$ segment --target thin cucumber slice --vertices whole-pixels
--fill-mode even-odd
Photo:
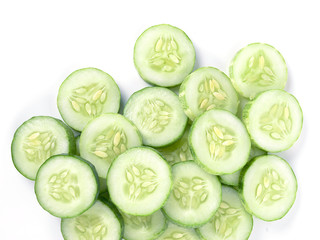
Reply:
[[[109,114],[103,114],[89,122],[83,131],[80,138],[80,155],[95,165],[97,171],[100,178],[106,178],[109,167],[112,162],[116,157],[130,148],[142,145],[142,140],[139,132],[135,126],[127,119],[119,114],[107,113]]]
[[[300,135],[302,129],[303,117],[301,108],[298,102],[294,96],[282,90],[269,90],[258,95],[254,100],[247,103],[243,111],[243,120],[247,128],[252,140],[255,145],[264,150],[270,152],[280,152],[288,149],[296,142]]]
[[[178,98],[176,94],[167,89],[159,87],[148,87],[134,93],[129,99],[124,109],[124,115],[134,123],[142,134],[143,142],[146,145],[157,147],[162,147],[170,144],[178,140],[183,135],[187,122],[187,118],[183,111]]]
[[[167,223],[166,219],[162,213],[160,209],[158,211],[148,216],[135,216],[122,213],[122,216],[124,220],[124,239],[129,240],[153,240],[155,239],[163,233],[167,227]]]
[[[250,151],[251,144],[249,136],[245,127],[241,121],[231,113],[224,110],[209,110],[196,119],[193,124],[189,136],[189,142],[192,153],[196,161],[210,173],[217,175],[234,173],[239,170],[247,163]]]
[[[104,113],[112,112],[114,113],[118,112],[120,105],[120,92],[118,86],[110,75],[96,68],[85,68],[73,72],[67,77],[61,85],[59,91],[57,101],[59,111],[64,121],[71,127],[76,130],[81,132],[87,123],[92,119]]]
[[[68,154],[74,154],[76,150],[76,146],[74,136],[72,130],[60,120],[46,116],[36,116],[24,122],[16,131],[13,138],[11,148],[12,159],[16,168],[22,175],[31,180],[35,180],[38,169],[50,156],[63,153]]]
[[[274,221],[280,219],[285,216],[295,202],[297,187],[297,181],[293,171],[288,163],[283,159],[275,155],[265,155],[254,158],[241,172],[240,183],[240,194],[247,210],[254,215],[259,218],[266,221]]]
[[[171,223],[169,223],[168,227],[165,231],[158,239],[159,240],[201,240],[200,236],[199,236],[195,230],[191,228],[187,228],[181,227]]]
[[[182,137],[178,141],[173,144],[163,148],[159,148],[157,149],[161,154],[168,162],[171,165],[178,162],[189,160],[193,160],[193,156],[192,156],[188,142],[188,138],[190,126],[187,126],[185,131]]]
[[[173,189],[167,202],[163,208],[164,213],[170,220],[179,225],[187,227],[197,227],[202,225],[209,221],[213,216],[218,208],[221,201],[221,185],[217,177],[207,173],[193,161],[187,161],[174,164],[172,168],[173,182]]]
[[[221,183],[226,184],[228,185],[237,187],[239,184],[241,170],[238,171],[232,174],[221,175],[219,176]],[[252,145],[250,152],[249,160],[250,159],[252,159],[254,157],[267,154],[266,152],[260,149],[253,146]]]
[[[149,215],[157,211],[163,206],[169,195],[171,189],[172,183],[170,167],[167,163],[158,153],[147,147],[136,147],[128,150],[116,158],[109,169],[107,177],[107,185],[111,200],[121,211],[127,214],[143,216]]]
[[[117,216],[107,203],[106,201],[98,200],[92,207],[85,212],[79,216],[73,218],[63,219],[61,221],[61,230],[64,240],[87,239],[113,240],[117,240],[121,239],[122,230],[121,223]]]
[[[238,96],[228,76],[221,71],[215,68],[211,67],[203,67],[198,69],[189,75],[187,77],[182,83],[180,87],[179,94],[179,98],[181,102],[184,109],[186,115],[192,120],[204,112],[211,109],[222,109],[227,110],[235,114],[237,111],[239,101],[238,100]]]
[[[152,84],[165,87],[172,87],[180,84],[183,80],[193,69],[195,61],[195,50],[191,41],[185,33],[180,28],[165,24],[153,26],[143,32],[137,40],[134,49],[134,63],[136,68],[142,79]]]
[[[284,59],[280,53],[273,47],[267,44],[261,43],[253,43],[245,47],[238,52],[233,59],[229,69],[230,77],[233,84],[239,94],[247,98],[252,99],[259,93],[271,89],[284,89],[287,81],[287,67]]]
[[[251,233],[253,225],[253,220],[251,215],[247,213],[244,207],[243,207],[237,191],[230,187],[222,186],[222,201],[218,210],[215,215],[210,221],[210,222],[203,226],[198,229],[197,230],[202,237],[206,240],[247,240]]]
[[[93,205],[98,196],[99,186],[97,174],[93,165],[77,156],[60,155],[56,155],[49,158],[39,169],[35,183],[35,191],[37,199],[42,208],[57,217],[64,218],[68,218],[78,216]]]

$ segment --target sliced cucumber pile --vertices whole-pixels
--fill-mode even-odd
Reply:
[[[206,172],[193,161],[187,161],[174,164],[172,168],[173,180],[173,189],[167,202],[163,209],[165,214],[169,219],[177,224],[188,227],[195,227],[203,225],[211,219],[218,208],[221,201],[221,185],[217,177]]]
[[[181,102],[184,109],[186,115],[192,120],[204,112],[211,109],[222,109],[227,110],[235,114],[238,108],[238,97],[236,92],[230,81],[229,77],[219,70],[215,68],[211,67],[204,67],[198,69],[186,77],[180,87],[179,94],[179,98]]]
[[[242,204],[237,191],[230,187],[224,186],[222,188],[222,200],[218,210],[210,221],[210,222],[199,228],[197,230],[202,237],[206,240],[247,240],[249,237],[252,230],[253,225],[253,221],[252,216],[248,213],[246,211]]]
[[[303,121],[302,111],[298,102],[294,96],[282,90],[269,90],[260,94],[253,100],[247,103],[243,111],[243,120],[250,134],[251,138],[255,145],[264,150],[270,152],[280,152],[288,149],[296,142],[300,135]]]
[[[183,135],[180,140],[177,141],[173,144],[163,148],[159,148],[157,149],[169,163],[171,165],[178,162],[190,160],[193,160],[193,156],[192,156],[188,142],[188,139],[190,127],[188,125]]]
[[[250,151],[251,144],[249,136],[245,127],[241,121],[235,116],[229,112],[224,110],[209,110],[196,119],[193,124],[189,136],[189,141],[192,153],[195,159],[203,168],[210,173],[218,175],[232,173],[239,170],[247,163]]]
[[[254,158],[244,169],[241,173],[240,184],[240,193],[247,210],[252,214],[261,219],[267,221],[273,221],[283,218],[295,201],[297,189],[297,181],[294,172],[285,160],[275,155],[265,155]]]
[[[164,24],[153,26],[143,32],[137,40],[134,49],[134,63],[136,68],[142,79],[152,84],[165,87],[172,87],[180,84],[183,80],[193,69],[195,61],[195,50],[191,41],[187,35],[180,29],[170,25]]]
[[[170,25],[160,24],[148,29],[137,39],[134,50],[134,64],[143,80],[159,87],[146,87],[132,94],[125,104],[123,116],[117,113],[120,105],[120,90],[110,75],[96,68],[85,68],[72,72],[60,86],[57,103],[60,114],[66,123],[51,117],[33,117],[21,125],[15,132],[12,143],[12,159],[15,166],[22,175],[35,181],[35,193],[38,201],[43,208],[54,216],[61,218],[61,232],[65,240],[157,240],[248,240],[253,224],[252,215],[266,221],[278,220],[288,212],[295,201],[297,184],[293,171],[286,161],[275,155],[267,155],[267,152],[277,152],[289,149],[298,139],[302,130],[303,114],[296,98],[283,90],[287,80],[286,64],[279,52],[269,45],[259,43],[251,44],[239,51],[234,58],[230,67],[230,78],[215,67],[203,67],[192,72],[195,61],[195,50],[191,41],[183,31]],[[172,89],[163,88],[180,85],[179,97]]]
[[[129,99],[124,109],[124,116],[131,120],[137,127],[142,134],[143,142],[146,145],[157,147],[162,147],[170,144],[178,140],[183,135],[187,122],[187,118],[183,111],[178,98],[175,93],[165,88],[157,87],[148,87],[134,93]]]
[[[114,112],[114,113],[118,112],[120,105],[120,92],[118,86],[110,75],[96,68],[85,68],[72,72],[67,78],[60,87],[57,100],[59,112],[64,120],[69,126],[78,131],[82,131],[85,126],[90,120],[103,113]]]
[[[51,157],[40,167],[36,177],[35,186],[35,191],[37,199],[41,206],[47,211],[53,215],[62,218],[68,218],[76,216],[82,213],[92,206],[97,198],[98,197],[99,187],[98,177],[96,172],[94,166],[87,161],[79,157],[63,155],[56,155]]]
[[[232,186],[237,187],[239,184],[241,170],[240,170],[236,172],[231,174],[221,175],[219,176],[221,183]],[[266,152],[256,147],[252,146],[250,152],[249,159],[253,159],[251,158],[258,156],[267,154],[266,153]]]
[[[138,216],[130,215],[123,213],[122,212],[122,216],[124,220],[124,239],[129,240],[140,240],[142,239],[147,240],[151,240],[155,239],[163,233],[167,227],[167,221],[161,210],[158,210],[158,211],[150,215],[146,216]]]
[[[158,239],[159,240],[182,240],[201,240],[200,236],[197,233],[194,229],[190,228],[184,228],[180,226],[170,223],[169,223],[168,227],[165,231]]]
[[[122,212],[132,215],[144,216],[149,215],[160,209],[166,201],[170,193],[172,185],[171,171],[170,167],[167,163],[157,152],[146,147],[136,147],[128,150],[116,158],[111,165],[107,177],[107,185],[111,200]]]
[[[66,154],[74,154],[76,151],[76,145],[73,133],[69,127],[59,120],[48,116],[38,116],[30,119],[23,123],[16,131],[14,135],[11,147],[12,159],[17,170],[24,176],[32,180],[35,180],[38,169],[47,159],[53,155],[65,153]]]
[[[109,205],[106,201],[101,199],[102,200],[97,200],[95,204],[89,209],[82,214],[74,218],[62,219],[61,224],[61,231],[64,238],[66,240],[84,239],[117,240],[121,239],[122,234],[122,230],[121,221],[122,221]]]
[[[267,44],[261,43],[253,43],[245,47],[238,52],[233,59],[229,69],[231,80],[238,93],[244,97],[252,99],[259,93],[271,89],[284,89],[287,81],[287,68],[283,57],[275,48]]]

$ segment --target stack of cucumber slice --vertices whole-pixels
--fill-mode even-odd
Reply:
[[[81,239],[86,240],[152,240],[156,239],[171,240],[247,240],[253,228],[253,215],[268,222],[283,218],[294,203],[297,189],[297,182],[293,171],[286,161],[273,153],[289,149],[298,139],[302,128],[302,111],[295,97],[283,90],[287,80],[287,66],[280,53],[270,45],[259,43],[250,44],[239,51],[231,62],[229,76],[214,67],[202,67],[193,72],[195,52],[192,42],[183,31],[170,25],[161,24],[151,27],[140,35],[134,49],[134,63],[142,79],[156,86],[150,86],[136,92],[128,99],[122,116],[118,113],[120,102],[120,91],[112,77],[99,69],[91,68],[80,69],[70,74],[60,87],[57,104],[62,118],[65,122],[49,116],[37,116],[26,121],[17,129],[12,142],[12,157],[14,165],[23,176],[35,181],[35,193],[40,205],[51,214],[62,219],[61,228],[63,238],[67,240]],[[166,87],[180,86],[179,96]]]

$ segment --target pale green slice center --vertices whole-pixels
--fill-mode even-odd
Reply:
[[[122,214],[123,218],[126,225],[130,225],[131,228],[138,229],[144,229],[146,230],[151,229],[152,225],[152,215],[146,216],[136,216],[130,215],[123,213]]]
[[[80,240],[102,240],[107,234],[107,226],[103,223],[103,219],[101,216],[92,214],[84,214],[76,218],[75,223],[75,230]]]

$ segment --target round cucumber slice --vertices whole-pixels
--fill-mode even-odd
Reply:
[[[286,215],[294,203],[296,197],[297,185],[297,181],[293,171],[288,163],[283,159],[275,155],[265,155],[254,158],[241,172],[240,183],[240,193],[247,210],[254,215],[259,218],[266,221],[274,221],[280,219]]]
[[[201,240],[200,236],[199,236],[195,230],[191,228],[187,228],[181,227],[171,223],[169,223],[168,227],[165,231],[158,239],[159,240]]]
[[[174,164],[172,168],[173,180],[173,189],[168,200],[163,208],[164,213],[170,220],[179,225],[189,227],[197,227],[202,225],[209,221],[213,216],[218,208],[221,201],[221,185],[217,177],[207,173],[193,161],[187,161]]]
[[[134,93],[129,99],[124,109],[124,116],[131,120],[137,127],[142,134],[143,142],[146,145],[157,147],[161,147],[166,146],[178,140],[183,135],[187,122],[187,118],[183,111],[178,98],[176,94],[166,88],[156,87],[148,87]]]
[[[222,186],[222,201],[218,210],[213,218],[206,224],[198,229],[199,234],[206,240],[247,240],[251,233],[253,225],[253,220],[251,215],[247,213],[242,204],[237,191],[230,187]]]
[[[273,47],[267,44],[261,43],[253,43],[243,48],[235,55],[230,66],[229,71],[231,80],[235,88],[239,94],[247,98],[252,99],[259,93],[266,90],[275,89],[282,89],[285,87],[287,80],[287,69],[285,61],[281,54]]]
[[[78,216],[93,205],[98,196],[99,190],[98,176],[93,165],[79,157],[64,155],[56,155],[49,158],[39,169],[35,183],[35,191],[37,199],[41,207],[56,217],[67,218]]]
[[[247,163],[250,151],[251,144],[249,136],[245,127],[241,121],[230,112],[223,110],[209,110],[196,119],[193,124],[189,136],[189,142],[192,153],[196,161],[210,173],[217,175],[234,173],[242,168]]]
[[[40,167],[47,159],[53,155],[65,153],[68,154],[74,154],[76,150],[76,146],[74,136],[72,130],[60,120],[46,116],[36,116],[24,122],[16,131],[13,138],[11,148],[12,159],[16,168],[22,175],[31,180],[35,180],[37,172]]]
[[[142,79],[152,84],[165,87],[172,87],[180,84],[183,80],[193,69],[195,61],[195,50],[191,41],[185,33],[179,28],[166,24],[153,26],[144,31],[137,40],[134,49],[134,63],[136,68]]]
[[[239,100],[236,92],[228,76],[221,71],[215,68],[211,67],[203,67],[198,69],[189,75],[187,77],[182,83],[180,87],[179,94],[179,98],[181,102],[186,115],[192,120],[204,112],[211,109],[222,109],[227,110],[235,114],[237,111]]]
[[[64,240],[84,239],[117,240],[121,239],[122,230],[121,226],[121,222],[113,211],[108,205],[106,201],[98,200],[92,207],[85,212],[79,216],[73,218],[63,219],[61,221],[61,230]]]
[[[153,240],[155,239],[163,233],[167,227],[167,223],[166,219],[162,213],[160,209],[158,211],[148,216],[135,216],[122,213],[122,216],[124,220],[124,239],[129,240]]]
[[[243,111],[243,120],[247,128],[252,140],[255,145],[264,150],[270,152],[280,152],[288,149],[296,142],[300,135],[302,129],[303,117],[301,108],[298,102],[294,96],[282,90],[269,90],[258,95],[254,100],[247,103]]]
[[[143,216],[149,215],[157,211],[163,206],[169,195],[172,183],[170,167],[167,163],[158,153],[147,147],[136,147],[128,150],[124,153],[118,156],[113,162],[109,170],[107,177],[107,185],[111,200],[121,211],[127,214]]]
[[[94,68],[85,68],[73,72],[67,77],[61,85],[59,91],[57,101],[59,111],[63,119],[69,126],[78,131],[82,131],[86,124],[92,119],[104,113],[112,112],[114,113],[118,112],[120,105],[120,91],[117,85],[111,76],[101,70]]]
[[[192,156],[188,142],[188,138],[190,126],[187,126],[182,138],[173,144],[163,148],[159,148],[157,149],[161,154],[168,162],[171,165],[178,162],[189,160],[193,160],[193,156]]]
[[[142,145],[142,140],[138,129],[127,119],[119,114],[110,113],[106,114],[103,114],[89,122],[83,131],[80,138],[80,155],[95,165],[97,171],[100,178],[106,178],[109,167],[112,162],[116,157],[130,148],[140,146]]]
[[[219,176],[221,183],[226,184],[228,185],[237,187],[239,185],[239,181],[241,170],[238,171],[232,174],[221,175]],[[249,154],[249,159],[251,159],[254,157],[267,154],[266,152],[260,149],[253,146],[251,146],[250,155]]]

